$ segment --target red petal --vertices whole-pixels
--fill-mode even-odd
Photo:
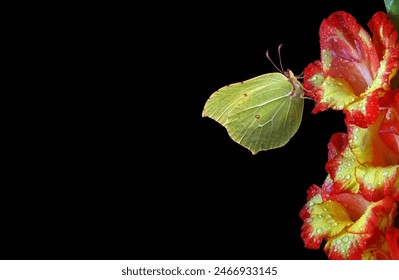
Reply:
[[[374,14],[370,20],[368,25],[373,35],[372,39],[378,53],[378,57],[382,60],[386,49],[391,47],[395,48],[397,44],[397,39],[398,35],[392,23],[389,19],[386,13],[380,11]]]
[[[399,229],[395,228],[392,228],[390,232],[386,235],[387,242],[388,242],[391,255],[391,258],[395,260],[399,260]]]
[[[377,166],[376,167],[363,165],[356,168],[356,178],[360,185],[360,193],[368,200],[373,201],[377,201],[382,199],[386,196],[390,196],[394,199],[399,198],[398,172],[398,167],[394,165],[385,167]]]
[[[386,59],[386,61],[380,65],[385,68],[380,75],[381,75],[380,80],[384,89],[390,89],[390,80],[395,74],[399,65],[398,58],[399,60],[399,44],[397,41],[398,35],[393,25],[389,19],[387,14],[383,12],[376,12],[373,16],[369,22],[368,25],[373,34],[373,44],[377,51],[379,59],[380,60]]]
[[[362,258],[362,254],[367,244],[368,239],[371,237],[371,234],[353,234],[344,232],[340,235],[335,237],[329,240],[326,244],[324,250],[328,256],[329,259],[334,260],[342,260],[346,259],[353,260],[359,260]]]
[[[320,87],[324,79],[323,72],[321,61],[319,60],[309,64],[305,69],[304,72],[303,86],[305,90],[305,94],[316,102],[316,105],[312,112],[314,114],[320,111],[327,110],[327,106],[319,103],[324,93]]]
[[[379,130],[379,134],[381,138],[384,142],[394,153],[399,154],[399,89],[395,90],[389,91],[380,99],[381,106],[385,111],[385,116],[382,122]]]
[[[376,202],[370,203],[367,209],[359,219],[352,225],[347,229],[348,232],[356,234],[372,234],[376,227],[380,227],[383,223],[382,220],[385,219],[385,223],[389,222],[393,217],[389,215],[396,205],[394,201],[391,197],[387,196],[381,200]]]
[[[328,186],[328,189],[323,188],[322,192],[323,194],[323,198],[343,192],[356,193],[358,192],[359,185],[356,180],[355,173],[355,169],[359,164],[356,159],[355,156],[349,146],[347,134],[343,133],[336,133],[332,136],[328,146],[329,151],[327,164],[325,164],[325,168],[332,180],[332,184]]]
[[[379,90],[375,90],[364,99],[362,99],[357,102],[352,103],[348,108],[344,110],[345,115],[346,113],[345,122],[347,124],[353,124],[362,128],[366,128],[370,125],[374,123],[377,119],[380,112],[379,109],[379,104],[378,100],[379,94]],[[360,104],[363,109],[358,109]]]
[[[356,95],[364,92],[369,85],[371,85],[378,71],[380,65],[377,52],[371,41],[370,35],[358,24],[353,16],[343,11],[339,11],[332,14],[320,24],[320,42],[322,53],[322,59],[325,76],[341,77],[350,83]]]
[[[328,159],[331,159],[337,156],[338,154],[342,153],[348,144],[347,134],[345,133],[334,133],[331,138],[330,141],[327,146],[328,146]]]
[[[370,202],[366,200],[363,196],[359,194],[342,193],[332,196],[331,195],[331,199],[338,202],[345,207],[345,208],[348,212],[351,218],[351,220],[355,221],[359,219],[363,214],[366,210],[370,203]]]

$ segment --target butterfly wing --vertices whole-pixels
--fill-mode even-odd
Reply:
[[[247,148],[254,154],[262,150],[267,150],[280,147],[286,144],[292,137],[298,129],[302,119],[304,101],[301,95],[293,94],[294,87],[291,81],[287,77],[280,73],[269,73],[252,78],[240,83],[231,84],[220,89],[212,94],[205,104],[202,116],[214,119],[226,128],[230,137],[236,142]]]

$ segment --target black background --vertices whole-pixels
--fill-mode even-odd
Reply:
[[[160,217],[162,227],[170,230],[170,235],[159,243],[160,250],[154,255],[168,258],[172,251],[178,258],[233,259],[327,259],[323,251],[306,249],[300,236],[302,223],[298,214],[306,201],[306,191],[313,183],[321,186],[327,174],[324,168],[327,158],[327,143],[334,132],[346,132],[343,113],[328,111],[314,115],[311,111],[315,105],[312,100],[306,100],[302,123],[299,130],[287,145],[281,148],[259,153],[254,156],[247,150],[231,140],[223,126],[208,118],[201,118],[202,109],[208,97],[215,91],[225,85],[254,77],[261,74],[276,71],[265,55],[267,49],[274,60],[278,64],[278,44],[283,44],[281,52],[283,66],[299,76],[307,65],[320,57],[318,29],[322,20],[335,11],[342,10],[349,12],[368,30],[366,24],[375,12],[384,9],[383,1],[275,1],[272,5],[265,2],[265,8],[251,3],[230,4],[222,8],[208,7],[196,18],[197,25],[190,28],[181,36],[187,40],[179,49],[177,56],[183,56],[184,65],[177,73],[184,72],[184,88],[178,84],[179,75],[169,81],[172,88],[181,93],[176,100],[180,110],[178,114],[168,114],[165,121],[177,129],[170,134],[172,145],[163,165],[173,167],[164,173],[168,181],[174,183],[161,191],[160,199],[166,211]],[[164,197],[174,198],[167,202]],[[167,145],[161,149],[170,149]],[[188,214],[189,220],[183,215]],[[148,257],[154,256],[147,252]]]
[[[128,13],[121,7],[108,17],[103,14],[99,18],[107,22],[97,29],[102,38],[79,55],[93,54],[91,64],[84,59],[74,69],[84,74],[80,80],[90,77],[90,67],[108,73],[97,80],[88,78],[85,87],[75,88],[55,100],[58,105],[68,99],[71,92],[83,93],[76,101],[62,106],[62,118],[56,121],[44,114],[38,117],[42,122],[29,122],[22,129],[27,141],[19,139],[16,156],[8,165],[14,181],[5,187],[10,193],[3,194],[2,235],[1,259],[327,259],[323,251],[306,249],[300,236],[302,223],[298,213],[306,202],[306,191],[313,184],[321,185],[326,177],[327,143],[334,132],[346,132],[342,113],[330,111],[312,115],[313,101],[306,99],[302,123],[297,133],[286,146],[254,155],[230,139],[224,127],[210,119],[201,117],[203,106],[212,93],[225,85],[276,71],[265,55],[267,50],[278,64],[277,48],[281,44],[282,65],[299,76],[308,64],[320,58],[318,29],[322,19],[339,10],[350,12],[364,28],[374,12],[385,9],[383,1],[345,0],[305,1],[273,1],[218,4],[191,3],[181,6],[155,6],[145,12],[152,16],[137,20],[140,10]],[[96,30],[96,23],[90,22],[89,35]],[[58,106],[50,109],[55,116]],[[112,22],[113,28],[106,27]]]

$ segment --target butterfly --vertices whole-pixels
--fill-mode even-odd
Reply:
[[[214,92],[207,100],[202,111],[202,117],[208,117],[216,121],[227,129],[228,134],[233,140],[251,151],[254,155],[261,151],[277,148],[285,145],[293,136],[297,131],[302,120],[304,104],[304,89],[302,85],[298,80],[291,70],[284,71],[282,66],[280,57],[280,70],[271,60],[267,50],[266,55],[279,72],[274,72],[265,74],[240,82],[227,85]],[[282,45],[280,45],[278,51],[280,56],[280,49]]]

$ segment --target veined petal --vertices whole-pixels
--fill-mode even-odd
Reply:
[[[321,61],[316,61],[308,65],[305,69],[303,85],[307,96],[314,99],[316,103],[312,113],[316,113],[330,108],[336,110],[344,110],[346,116],[345,121],[349,124],[353,124],[364,129],[374,123],[379,116],[379,98],[384,96],[385,92],[390,90],[390,81],[398,71],[399,65],[399,45],[396,41],[398,35],[385,13],[377,12],[368,23],[373,35],[373,38],[358,24],[353,16],[343,11],[337,11],[322,21],[320,28]]]
[[[376,48],[373,44],[370,36],[365,29],[358,24],[353,16],[343,11],[339,11],[331,14],[328,18],[323,20],[321,24],[319,33],[320,37],[321,57],[325,77],[329,76],[342,78],[350,83],[355,95],[359,96],[363,92],[371,85],[378,71],[380,64]]]

